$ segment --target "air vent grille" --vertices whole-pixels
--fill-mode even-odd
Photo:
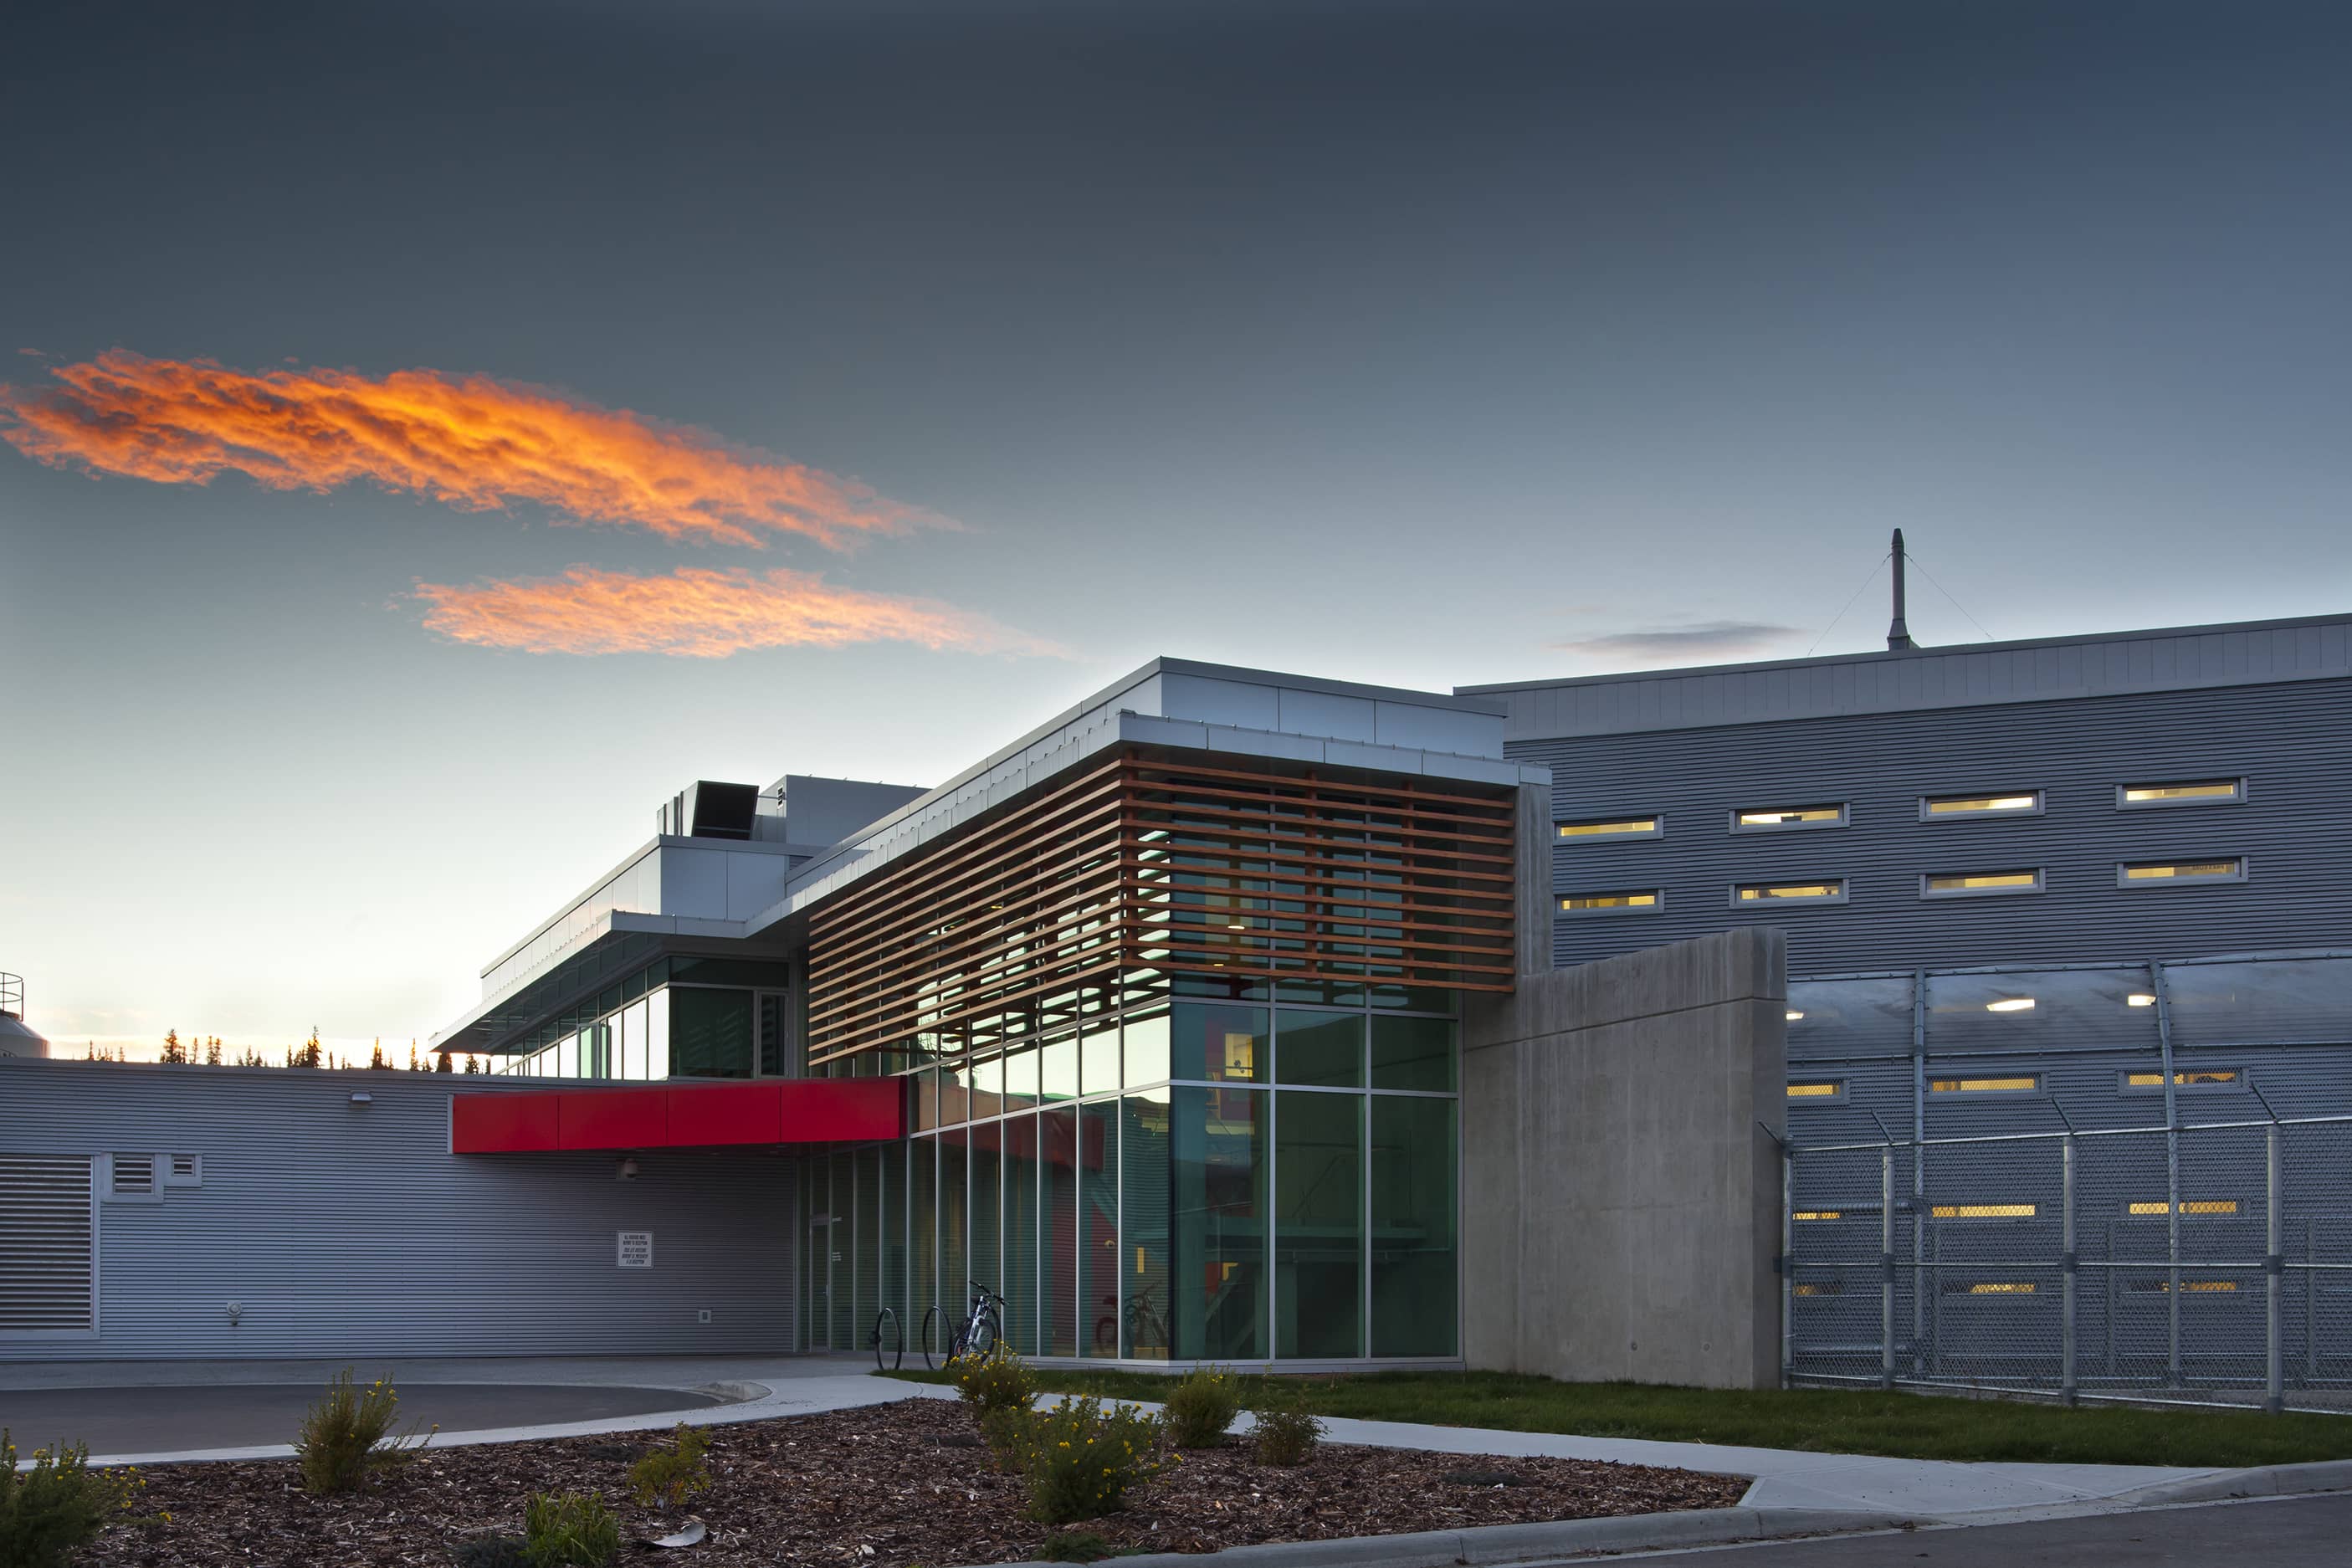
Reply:
[[[0,1333],[87,1331],[93,1328],[94,1235],[92,1207],[92,1162],[86,1157],[0,1154],[0,1232],[8,1241],[0,1250]]]

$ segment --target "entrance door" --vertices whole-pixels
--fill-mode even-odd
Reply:
[[[804,1333],[805,1347],[812,1352],[822,1352],[839,1347],[832,1345],[830,1337],[833,1320],[833,1286],[836,1267],[835,1253],[835,1216],[819,1207],[811,1215],[807,1234],[807,1287],[803,1298],[805,1305]]]
[[[755,1061],[758,1077],[779,1077],[787,1075],[789,1057],[789,993],[779,992],[757,993],[755,1013],[757,1035]]]

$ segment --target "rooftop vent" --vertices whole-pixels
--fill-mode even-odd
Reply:
[[[699,780],[656,809],[657,834],[667,836],[744,840],[753,838],[754,817],[761,792],[755,785]]]
[[[25,1057],[42,1058],[47,1056],[47,1042],[22,1022],[24,1015],[23,980],[16,974],[0,972],[0,1057]]]

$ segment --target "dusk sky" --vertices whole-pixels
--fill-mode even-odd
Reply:
[[[31,1024],[63,1048],[195,1032],[275,1049],[317,1027],[345,1049],[426,1039],[478,996],[480,966],[650,835],[654,805],[695,777],[766,782],[787,771],[933,784],[1155,653],[1421,687],[1882,646],[1884,578],[1838,620],[1899,524],[1941,591],[1914,575],[1913,633],[1945,642],[2344,611],[2352,565],[2352,6],[2044,0],[1555,0],[1547,4],[566,4],[46,7],[11,20],[0,70],[0,968],[26,975]]]

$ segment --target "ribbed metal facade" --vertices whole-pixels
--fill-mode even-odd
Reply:
[[[153,1194],[97,1201],[97,1330],[74,1336],[0,1331],[0,1360],[399,1354],[771,1353],[794,1345],[795,1156],[752,1152],[666,1150],[640,1155],[636,1178],[621,1182],[609,1152],[457,1156],[448,1152],[451,1090],[502,1092],[491,1080],[430,1075],[6,1060],[0,1063],[0,1155],[93,1160],[102,1190],[111,1154],[201,1155],[201,1185],[172,1184],[169,1161],[159,1163]],[[653,1232],[651,1268],[616,1267],[617,1232]]]
[[[1756,922],[1786,929],[1792,975],[1999,963],[2099,961],[2338,945],[2352,935],[2352,811],[2347,811],[2344,737],[2352,731],[2352,679],[2313,680],[1518,741],[1507,747],[1516,760],[1550,765],[1556,821],[1660,815],[1663,836],[1580,843],[1554,838],[1555,892],[1659,889],[1664,903],[1649,912],[1562,913],[1556,921],[1555,958],[1562,966]],[[2246,881],[2168,888],[2119,888],[2119,862],[2242,856]],[[2243,803],[2119,810],[2118,784],[2214,777],[2247,779]],[[2042,869],[2046,891],[1946,899],[1922,897],[1922,874],[2030,868]],[[2045,808],[2015,817],[1921,821],[1922,796],[2040,790]],[[1728,825],[1736,810],[1844,803],[1851,826],[1735,834]],[[1844,902],[1736,907],[1730,889],[1743,881],[1844,879]]]

